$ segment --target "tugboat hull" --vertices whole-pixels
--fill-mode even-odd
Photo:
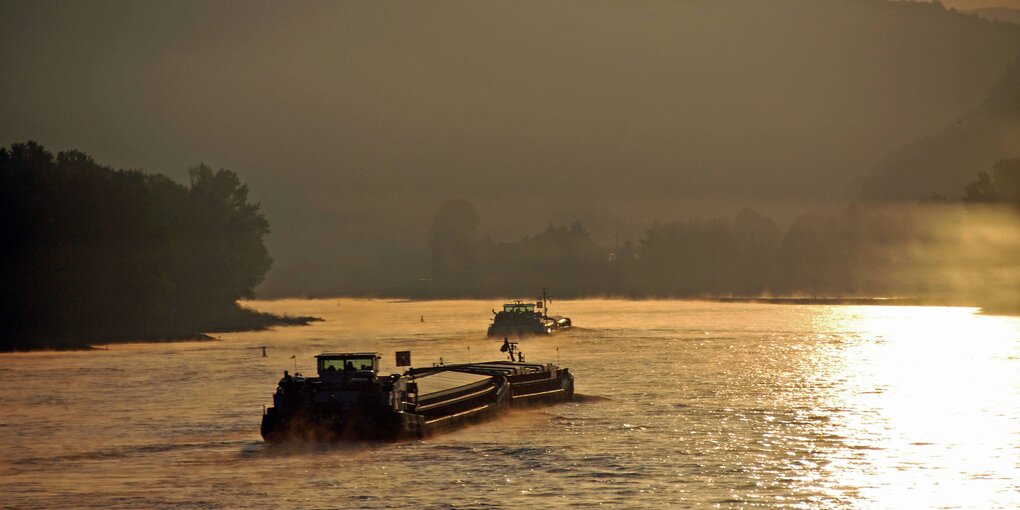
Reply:
[[[528,325],[515,326],[499,325],[493,325],[488,328],[487,336],[491,338],[497,337],[514,336],[516,337],[538,335],[547,335],[552,334],[554,330],[544,325],[541,324],[532,326]]]
[[[494,316],[487,332],[487,337],[497,337],[537,335],[548,335],[555,332],[568,329],[572,327],[571,319],[567,317],[548,315],[548,296],[544,288],[541,300],[533,304],[523,302],[519,300],[504,304],[501,312],[493,311]]]
[[[487,336],[491,338],[496,337],[514,336],[518,337],[525,336],[533,336],[550,335],[560,331],[566,330],[571,328],[571,323],[569,318],[556,317],[558,318],[548,318],[536,323],[528,324],[491,324],[487,331]]]

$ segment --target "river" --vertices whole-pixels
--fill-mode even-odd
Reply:
[[[971,308],[731,304],[690,301],[556,301],[551,311],[571,316],[577,329],[555,336],[521,341],[528,361],[558,361],[575,373],[577,393],[600,398],[514,412],[503,418],[425,440],[387,444],[266,445],[259,437],[260,416],[284,370],[313,372],[313,355],[323,351],[380,351],[384,373],[395,372],[393,351],[410,349],[415,366],[500,358],[499,342],[483,338],[495,301],[404,302],[345,299],[253,301],[246,305],[269,312],[322,317],[310,326],[218,335],[218,341],[111,345],[107,350],[1,354],[0,366],[0,508],[581,508],[601,505],[608,508],[1020,508],[1020,318],[983,315]]]

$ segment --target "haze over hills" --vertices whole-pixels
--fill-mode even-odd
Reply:
[[[927,4],[859,0],[723,1],[681,2],[492,2],[393,4],[387,2],[228,5],[199,2],[168,4],[106,2],[98,4],[4,3],[0,17],[0,145],[34,138],[54,150],[78,148],[113,166],[164,172],[182,181],[187,168],[200,162],[237,171],[272,223],[267,245],[276,261],[260,291],[262,295],[364,293],[427,274],[426,228],[429,216],[446,198],[467,198],[478,208],[482,229],[498,241],[534,234],[550,223],[578,221],[606,242],[636,237],[653,221],[735,212],[746,204],[781,217],[808,206],[849,201],[861,176],[890,152],[954,123],[982,103],[1020,53],[1020,28]]]
[[[987,171],[999,160],[1017,157],[1020,153],[1020,59],[1018,59],[982,103],[936,134],[923,138],[892,153],[875,168],[874,173],[864,180],[863,193],[870,198],[886,200],[912,200],[935,193],[950,198],[959,198],[965,185],[973,180],[978,172]]]

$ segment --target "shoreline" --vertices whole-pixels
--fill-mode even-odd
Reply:
[[[325,319],[309,316],[280,316],[243,308],[243,312],[220,324],[202,328],[202,332],[175,332],[153,333],[146,335],[119,335],[113,338],[91,338],[77,339],[71,338],[49,339],[35,339],[0,342],[0,353],[36,352],[43,351],[75,351],[108,350],[107,346],[116,344],[137,343],[207,342],[219,340],[211,334],[253,331],[263,331],[276,326],[305,326]]]
[[[559,296],[559,300],[586,300],[597,299],[631,301],[673,301],[731,303],[748,303],[790,305],[876,306],[910,306],[979,308],[979,313],[987,315],[1020,316],[1020,305],[985,304],[944,298],[894,297],[741,297],[727,296],[721,297],[703,296],[699,297],[602,295],[584,296]],[[279,296],[255,299],[255,301],[270,301],[292,299],[330,299],[383,300],[393,302],[466,301],[503,301],[516,298],[505,295],[499,296],[469,295],[447,296],[419,296],[394,294],[348,295],[305,296],[297,298],[292,296]]]
[[[956,305],[936,304],[930,301],[916,298],[796,298],[792,297],[784,298],[744,297],[724,297],[722,298],[707,298],[703,300],[725,303],[754,303],[777,304],[799,304],[803,305],[816,304],[841,305],[864,305],[887,306],[958,306]]]
[[[981,307],[981,305],[930,299],[898,297],[894,298],[876,297],[870,298],[810,297],[705,297],[596,295],[590,296],[568,296],[558,296],[558,300],[590,300],[597,299],[631,301],[698,301],[728,303],[798,304],[865,305],[900,306],[946,306]],[[465,301],[482,301],[486,300],[501,301],[518,298],[503,296],[430,296],[426,297],[418,296],[377,294],[369,295],[345,295],[341,294],[297,298],[290,296],[280,296],[254,299],[254,301],[272,301],[294,299],[308,299],[313,300],[326,299],[381,300],[392,302]]]
[[[750,303],[780,305],[820,305],[843,306],[917,306],[979,308],[978,313],[986,315],[1020,316],[1020,305],[984,304],[946,298],[907,298],[903,297],[885,298],[839,298],[835,297],[821,298],[789,297],[726,297],[629,296],[602,295],[598,296],[568,296],[559,296],[559,300],[584,300],[599,299],[629,301],[702,301],[712,303]],[[326,299],[375,300],[414,303],[433,301],[504,301],[515,298],[506,295],[500,296],[419,296],[392,294],[341,295],[324,296],[278,296],[263,298],[256,298],[252,301],[275,301],[293,299],[307,299],[311,300]]]

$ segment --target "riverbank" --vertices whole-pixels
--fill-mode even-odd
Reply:
[[[277,326],[303,326],[323,319],[307,316],[276,315],[237,306],[202,318],[193,317],[183,318],[173,323],[165,322],[145,325],[133,324],[123,324],[111,326],[102,334],[77,334],[73,331],[65,331],[55,334],[0,339],[0,352],[32,351],[37,350],[83,350],[94,349],[96,345],[143,342],[148,343],[187,341],[210,341],[216,339],[210,334],[265,330]]]
[[[970,298],[951,298],[930,296],[924,297],[847,297],[831,296],[825,297],[781,296],[694,296],[624,295],[610,294],[606,295],[588,296],[567,292],[556,294],[557,299],[583,300],[598,299],[615,299],[631,301],[702,301],[722,303],[748,303],[794,305],[892,306],[968,307],[980,309],[980,313],[987,315],[1020,316],[1020,304],[1014,300],[986,300]],[[529,293],[490,295],[486,293],[456,293],[422,292],[423,287],[418,287],[416,292],[403,288],[375,294],[336,296],[360,299],[374,299],[420,301],[465,300],[491,300],[495,302],[502,302],[508,299],[522,299],[529,302]]]
[[[842,305],[895,306],[944,306],[944,305],[915,298],[819,298],[815,297],[809,298],[792,298],[736,297],[724,297],[720,298],[709,298],[705,300],[723,303],[752,303],[809,305],[813,304],[824,305]]]

